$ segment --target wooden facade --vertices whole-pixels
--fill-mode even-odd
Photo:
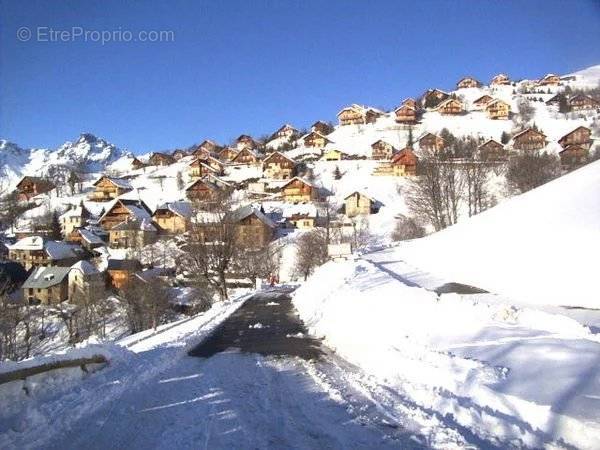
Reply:
[[[155,242],[157,237],[157,228],[152,224],[150,219],[133,219],[114,225],[109,231],[109,245],[113,248],[141,248]]]
[[[591,131],[588,127],[580,126],[574,130],[561,137],[558,142],[564,149],[571,145],[576,145],[588,149],[591,147]]]
[[[141,271],[142,267],[139,261],[131,259],[120,260],[108,259],[108,266],[107,270],[109,286],[113,289],[118,291],[126,287],[137,271]]]
[[[492,139],[490,139],[478,147],[480,159],[485,160],[502,160],[506,159],[508,155],[507,152],[502,144]]]
[[[578,94],[568,99],[568,103],[569,107],[572,111],[579,111],[600,108],[600,102],[597,100],[587,95],[582,94]]]
[[[251,136],[242,134],[236,140],[235,144],[237,149],[240,150],[244,149],[253,150],[259,147],[259,145]]]
[[[380,139],[371,145],[372,153],[372,159],[377,160],[387,160],[391,159],[394,152],[394,147],[390,144]]]
[[[141,200],[117,199],[112,205],[104,214],[100,219],[99,223],[103,229],[108,231],[118,224],[138,218],[150,217],[150,210]]]
[[[508,103],[498,99],[496,99],[486,103],[485,110],[489,118],[493,120],[504,120],[509,119],[511,111],[510,105]]]
[[[556,86],[560,84],[560,78],[558,75],[552,74],[547,74],[545,77],[540,80],[539,79],[538,85],[543,86],[550,86],[548,85]]]
[[[148,164],[152,166],[166,166],[174,163],[175,159],[171,155],[163,153],[155,152],[150,157],[148,161]]]
[[[490,85],[508,85],[510,84],[510,80],[508,76],[506,74],[500,73],[492,78]]]
[[[416,108],[412,106],[407,104],[403,104],[394,110],[395,118],[396,123],[409,124],[415,124],[417,121],[417,112]]]
[[[221,161],[228,162],[232,161],[234,159],[238,152],[237,150],[230,147],[224,147],[223,149],[219,151],[218,156],[218,157]]]
[[[402,101],[401,105],[409,106],[410,107],[416,110],[418,109],[418,104],[416,100],[412,98],[406,98],[406,99]]]
[[[206,179],[198,179],[190,184],[186,189],[186,197],[190,200],[196,202],[213,202],[217,200],[220,194],[220,190],[218,186],[211,182]]]
[[[207,139],[208,140],[205,140],[197,146],[194,150],[194,151],[198,151],[198,150],[206,152],[209,155],[217,153],[220,149],[220,147],[218,144],[211,140]]]
[[[50,182],[50,181],[40,177],[24,176],[16,186],[17,195],[18,201],[28,201],[36,196],[50,191],[56,187]]]
[[[245,164],[250,165],[258,163],[259,160],[257,155],[253,151],[248,148],[244,147],[239,151],[231,161],[231,163],[236,164]]]
[[[393,176],[411,176],[416,175],[417,169],[418,159],[411,147],[406,147],[399,152],[393,157],[391,162],[392,172]]]
[[[93,185],[95,190],[90,194],[88,198],[93,201],[108,201],[113,200],[123,194],[132,190],[132,188],[128,181],[120,179],[107,177],[108,176],[101,176]]]
[[[179,149],[178,149],[173,152],[172,156],[174,160],[178,161],[183,158],[187,156],[188,156],[187,152],[183,150]]]
[[[218,173],[214,168],[207,164],[207,160],[199,159],[194,159],[188,166],[188,174],[190,178],[200,178],[206,175],[213,173]]]
[[[428,89],[425,93],[422,98],[422,103],[423,107],[428,108],[434,108],[438,106],[442,102],[449,98],[451,96],[445,92],[438,89]]]
[[[481,84],[479,81],[472,77],[465,77],[458,81],[457,85],[457,89],[470,88],[477,88],[481,86]]]
[[[589,152],[588,148],[576,144],[572,144],[565,147],[559,154],[561,162],[561,167],[565,170],[570,170],[583,165],[586,163],[589,157]]]
[[[354,104],[341,110],[337,115],[340,125],[368,124],[373,123],[383,114],[373,108],[368,108]]]
[[[435,135],[431,133],[427,133],[422,137],[418,140],[420,150],[435,152],[443,150],[445,146],[445,140],[439,136]]]
[[[473,102],[473,106],[482,109],[490,102],[494,100],[491,96],[486,94],[480,97]]]
[[[375,201],[370,197],[358,192],[354,192],[348,196],[344,199],[345,209],[345,215],[350,218],[360,215],[369,215],[373,213],[375,209]]]
[[[520,132],[513,137],[513,148],[517,150],[523,150],[527,151],[543,149],[547,144],[546,135],[541,132],[537,131],[533,129],[529,128]]]
[[[323,135],[327,135],[333,132],[333,127],[329,124],[325,122],[321,121],[316,121],[311,127],[311,131],[315,131]]]
[[[170,234],[182,234],[189,230],[190,224],[190,218],[191,208],[188,208],[184,211],[179,211],[177,207],[172,207],[168,204],[165,204],[158,207],[154,212],[152,216],[152,219],[159,229],[160,232]]]
[[[327,144],[331,142],[328,138],[321,134],[315,131],[312,131],[302,138],[305,147],[316,148],[324,148]]]
[[[443,115],[459,115],[463,113],[464,109],[463,105],[461,101],[455,98],[448,98],[440,103],[436,108],[436,111]]]
[[[310,183],[298,177],[295,177],[282,187],[282,194],[285,201],[294,203],[299,202],[309,202],[317,199],[318,195],[317,188]]]
[[[295,174],[295,162],[291,159],[279,152],[275,152],[265,158],[263,162],[263,175],[265,178],[286,180],[284,179],[291,179]]]
[[[236,244],[248,249],[260,249],[266,247],[273,238],[274,228],[271,224],[267,222],[255,211],[236,222]]]

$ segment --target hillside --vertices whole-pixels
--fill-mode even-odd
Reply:
[[[507,200],[498,206],[426,238],[404,244],[395,251],[399,257],[416,266],[441,275],[450,280],[470,284],[523,301],[545,304],[580,306],[598,308],[596,256],[600,251],[600,163],[597,161],[534,190]]]

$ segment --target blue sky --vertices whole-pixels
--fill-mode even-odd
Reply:
[[[319,119],[334,120],[336,112],[347,103],[362,103],[390,109],[407,96],[416,96],[429,87],[452,88],[458,78],[469,73],[485,81],[500,70],[515,78],[535,78],[550,72],[565,73],[600,63],[600,1],[592,1],[372,1],[97,1],[0,1],[0,136],[26,147],[55,147],[88,131],[127,149],[140,152],[188,146],[209,137],[223,143],[244,132],[258,136],[274,131],[285,121],[302,128]],[[174,32],[174,42],[86,42],[81,38],[66,42],[48,42],[47,28],[71,31],[73,26],[90,31],[131,31],[134,37],[139,31],[165,30]],[[31,29],[33,38],[21,43],[15,34],[20,27]],[[35,42],[39,27],[44,41]]]

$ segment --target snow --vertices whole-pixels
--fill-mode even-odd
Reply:
[[[402,245],[397,251],[398,258],[431,272],[438,273],[451,280],[472,285],[517,299],[533,303],[598,308],[596,255],[600,254],[600,162],[595,162],[527,193],[514,197],[487,211],[431,236]]]

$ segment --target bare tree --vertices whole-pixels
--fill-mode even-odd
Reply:
[[[397,219],[394,231],[392,233],[392,239],[395,241],[399,241],[415,239],[423,237],[425,234],[425,230],[414,218],[403,216],[402,215]]]
[[[297,276],[301,276],[306,280],[309,275],[313,272],[314,268],[326,262],[327,260],[327,235],[323,229],[316,229],[309,232],[302,234],[298,239],[296,243],[296,258],[294,270]]]
[[[164,282],[155,276],[150,276],[146,279],[136,275],[124,288],[119,295],[125,302],[126,315],[131,333],[135,333],[141,331],[151,328],[156,329],[160,323],[169,307],[170,301],[170,297],[168,289]]]
[[[239,249],[237,242],[237,227],[232,213],[233,207],[231,198],[228,193],[223,193],[218,201],[203,205],[196,204],[191,227],[184,248],[185,254],[185,262],[197,284],[206,286],[217,292],[222,300],[228,299],[226,275]]]
[[[560,174],[560,163],[559,158],[546,152],[532,151],[526,151],[513,156],[509,160],[506,178],[509,184],[512,188],[522,193],[537,187],[559,176]]]

